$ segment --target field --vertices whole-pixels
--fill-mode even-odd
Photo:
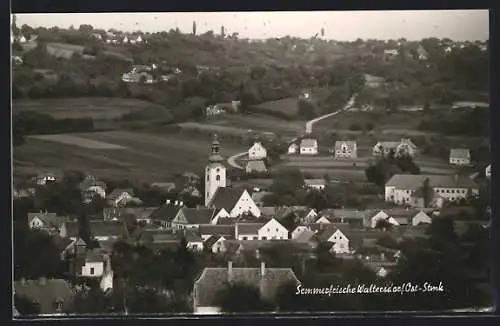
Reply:
[[[90,133],[74,134],[70,136],[60,135],[59,141],[51,140],[44,140],[37,136],[33,137],[27,137],[25,144],[14,149],[14,177],[30,176],[45,171],[62,171],[70,169],[75,169],[85,171],[107,179],[122,179],[136,180],[142,182],[168,181],[173,175],[187,171],[198,173],[202,171],[207,161],[211,139],[207,137],[195,137],[181,133],[166,135],[157,135],[135,132],[114,131]],[[223,156],[227,157],[245,149],[229,143],[222,143]],[[95,145],[92,149],[88,144],[106,144],[98,150]],[[105,148],[111,144],[120,146],[119,150]],[[90,141],[85,147],[85,140]],[[77,145],[75,139],[79,140]]]
[[[141,100],[116,98],[86,97],[80,98],[41,99],[19,99],[13,101],[12,109],[14,114],[18,112],[27,111],[35,111],[39,113],[44,113],[49,114],[57,119],[70,118],[92,118],[95,120],[109,120],[118,118],[127,113],[134,112],[147,111],[153,114],[157,113],[160,115],[167,110],[160,105],[155,104]]]
[[[285,115],[291,117],[296,117],[298,110],[298,98],[287,98],[280,100],[265,102],[260,104],[254,107],[258,110],[273,112]]]
[[[46,44],[47,52],[54,56],[63,58],[70,59],[74,53],[80,53],[84,58],[91,59],[95,59],[95,56],[89,55],[83,55],[84,47],[85,46],[62,43],[51,42]],[[108,51],[103,51],[104,55],[112,56],[126,61],[130,61],[130,57],[125,54],[117,51],[106,50]],[[21,45],[25,51],[29,51],[37,46],[37,42],[29,42]]]

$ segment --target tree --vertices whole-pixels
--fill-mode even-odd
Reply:
[[[298,102],[298,116],[304,119],[308,120],[312,119],[316,116],[315,111],[314,105],[309,101],[300,99]]]
[[[38,315],[40,312],[40,305],[36,303],[32,300],[23,296],[20,296],[16,294],[14,297],[14,306],[21,316]]]
[[[237,283],[228,285],[217,293],[218,300],[218,304],[223,312],[232,313],[246,313],[272,311],[274,308],[271,303],[267,302],[261,298],[260,290],[256,287],[248,284],[240,283]]]

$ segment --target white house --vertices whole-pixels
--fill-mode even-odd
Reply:
[[[209,251],[215,254],[222,253],[226,252],[228,248],[225,244],[225,241],[229,239],[225,236],[213,235],[211,236],[205,240],[204,244],[204,248]]]
[[[299,150],[299,146],[295,143],[293,143],[289,145],[288,150],[288,154],[291,155],[297,154]]]
[[[299,235],[305,231],[309,230],[309,226],[299,225],[291,232],[291,237],[292,239],[296,239]]]
[[[308,214],[305,215],[303,219],[307,222],[308,221],[314,221],[318,215],[318,214],[315,209],[311,209],[308,213]]]
[[[285,240],[289,239],[289,231],[275,219],[273,218],[261,227],[258,231],[258,240]]]
[[[259,230],[263,227],[264,223],[238,223],[236,224],[235,225],[235,239],[240,241],[251,240],[259,240]]]
[[[320,233],[319,238],[325,241],[333,244],[330,250],[336,254],[347,254],[351,252],[349,245],[349,240],[347,236],[338,228],[328,228],[324,230],[326,231]]]
[[[328,218],[327,216],[322,216],[316,220],[315,223],[318,224],[331,224],[331,222]]]
[[[133,203],[140,204],[143,202],[138,198],[134,197],[134,193],[133,189],[129,188],[130,189],[116,189],[112,191],[109,195],[107,199],[110,205],[115,206],[124,206],[128,204],[129,203]]]
[[[183,206],[178,210],[176,215],[171,222],[172,228],[177,229],[194,229],[199,228],[200,225],[209,224],[214,218],[217,211],[213,208],[207,208],[203,207],[191,208]]]
[[[247,163],[246,167],[245,169],[246,173],[259,172],[267,172],[267,169],[263,160],[249,160]]]
[[[399,224],[393,217],[388,214],[383,210],[381,210],[372,216],[370,220],[371,226],[372,228],[376,228],[379,222],[383,221],[387,222],[393,225],[399,225]]]
[[[256,217],[260,217],[261,213],[260,209],[255,203],[247,190],[240,190],[233,188],[226,188],[218,187],[211,201],[209,202],[208,207],[214,208],[220,210],[224,209],[226,213],[220,212],[217,214],[216,218],[223,217],[232,217],[234,218],[249,213]],[[227,214],[229,216],[222,216]]]
[[[323,179],[305,179],[304,182],[306,188],[314,189],[315,190],[322,191],[325,189],[326,185],[326,181]]]
[[[357,156],[357,143],[354,141],[337,141],[335,142],[334,151],[334,156],[337,158],[356,158]]]
[[[397,156],[403,155],[405,154],[413,157],[417,154],[418,148],[410,139],[406,138],[402,138],[400,142],[390,141],[377,142],[377,143],[373,148],[372,152],[374,156],[384,156],[388,155],[391,151]]]
[[[477,196],[479,193],[478,185],[470,178],[456,175],[420,175],[396,174],[388,180],[385,186],[385,201],[394,203],[400,205],[405,205],[417,207],[441,206],[444,201],[456,201],[463,198],[467,198],[470,195]]]
[[[318,144],[316,139],[308,138],[306,138],[301,140],[300,145],[300,154],[303,155],[317,155],[318,153]]]
[[[190,233],[185,236],[187,244],[186,247],[190,250],[196,252],[202,251],[204,247],[203,242],[201,237],[195,234]]]
[[[489,164],[485,169],[485,175],[487,178],[491,178],[491,164]]]
[[[261,160],[266,158],[267,156],[267,151],[263,146],[261,142],[255,142],[250,148],[248,151],[248,156],[249,160]]]
[[[450,150],[449,160],[449,164],[454,165],[462,165],[460,166],[469,165],[471,162],[471,157],[469,149],[465,148],[454,148]]]
[[[412,226],[417,226],[421,224],[428,224],[432,223],[432,218],[425,212],[421,210],[419,212],[412,217]]]
[[[54,213],[40,212],[38,213],[28,213],[28,224],[31,229],[37,229],[42,230],[47,233],[51,235],[58,235],[63,238],[67,236],[67,230],[66,225],[65,218]]]
[[[389,57],[387,58],[392,58],[396,57],[399,53],[400,52],[396,49],[388,49],[384,50],[384,56]]]

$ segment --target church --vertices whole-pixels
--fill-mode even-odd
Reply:
[[[256,217],[260,217],[261,213],[248,191],[244,189],[236,189],[227,186],[226,168],[224,164],[224,159],[221,154],[221,147],[217,135],[215,135],[211,146],[211,152],[209,158],[209,162],[205,170],[205,206],[209,208],[213,208],[217,209],[216,218],[223,217],[228,217],[235,218],[245,214],[251,214]]]

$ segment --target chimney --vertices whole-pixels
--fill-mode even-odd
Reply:
[[[232,280],[233,269],[232,265],[233,263],[232,261],[228,261],[228,281],[231,282]]]
[[[45,285],[46,283],[46,277],[40,277],[39,280],[39,284],[41,285]]]
[[[266,267],[265,266],[265,262],[263,261],[262,260],[260,269],[261,277],[264,277],[265,275],[265,271]]]

